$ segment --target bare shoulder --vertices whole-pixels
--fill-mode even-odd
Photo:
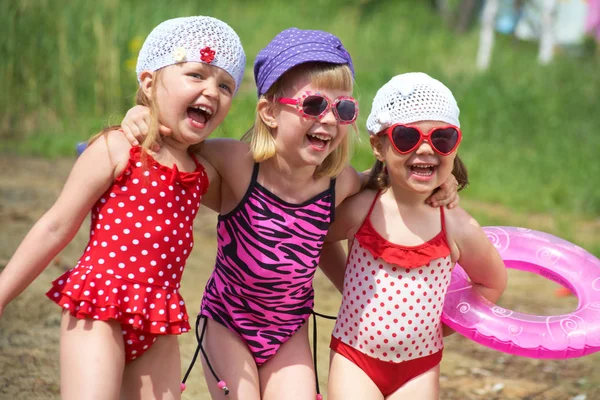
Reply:
[[[83,218],[90,208],[122,172],[128,164],[131,146],[123,134],[119,131],[108,131],[97,136],[87,147],[77,159],[58,199],[53,208],[63,219],[65,215],[72,214],[76,220]]]
[[[448,237],[453,244],[460,250],[470,249],[474,246],[479,246],[486,245],[489,241],[477,220],[461,207],[459,206],[452,209],[444,209]]]
[[[203,142],[200,153],[203,156],[210,158],[212,154],[233,154],[237,155],[241,153],[246,154],[250,154],[250,147],[248,143],[236,139],[228,138],[216,138],[212,139],[208,139]]]
[[[107,144],[111,153],[115,155],[122,154],[128,154],[132,146],[127,139],[120,130],[111,130],[104,134],[106,138]]]
[[[102,134],[89,144],[88,147],[85,151],[89,157],[98,161],[98,165],[105,164],[107,159],[109,165],[114,171],[115,175],[119,175],[128,163],[131,145],[121,131],[117,130],[112,130]],[[100,159],[104,159],[102,163]]]
[[[352,166],[348,165],[341,172],[338,176],[337,179],[342,182],[355,184],[360,182],[359,175],[359,174]]]
[[[473,217],[465,210],[462,207],[458,206],[451,209],[444,208],[444,214],[446,219],[447,227],[450,230],[454,233],[459,234],[461,231],[473,229],[479,229],[481,228],[479,224],[474,217]]]
[[[217,138],[215,139],[209,139],[205,140],[199,151],[199,155],[211,163],[214,168],[218,171],[221,176],[227,175],[228,171],[235,171],[247,166],[253,164],[253,160],[248,143],[243,142],[235,139],[225,138]]]
[[[359,173],[351,166],[348,164],[336,178],[336,204],[338,205],[347,198],[351,196],[355,195],[359,192],[361,185],[361,181]]]
[[[378,192],[377,190],[369,189],[364,189],[358,193],[351,196],[346,199],[342,204],[356,209],[361,208],[366,208],[365,214],[367,212],[375,198]]]
[[[331,236],[334,240],[352,239],[362,224],[367,215],[373,201],[377,193],[375,190],[364,190],[346,199],[336,208],[335,221],[330,231],[334,231]]]

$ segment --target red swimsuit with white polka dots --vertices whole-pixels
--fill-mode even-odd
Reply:
[[[443,208],[440,208],[442,230],[434,238],[421,245],[408,247],[389,242],[376,231],[370,221],[370,216],[379,194],[378,193],[365,220],[356,235],[348,255],[344,281],[343,299],[332,336],[370,357],[385,361],[398,363],[431,355],[443,349],[441,314],[453,264],[450,258],[450,250],[446,237]]]
[[[129,164],[115,182],[101,197],[92,208],[90,240],[82,256],[75,267],[55,280],[47,296],[76,317],[104,320],[114,319],[139,331],[157,334],[179,334],[190,329],[185,304],[179,293],[180,282],[186,261],[193,247],[193,221],[199,207],[201,197],[208,189],[208,179],[201,164],[194,158],[197,167],[194,172],[179,172],[175,164],[172,169],[158,163],[149,155],[142,157],[141,147],[133,147],[130,152]]]

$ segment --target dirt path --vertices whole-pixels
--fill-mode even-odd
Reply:
[[[600,353],[579,359],[561,360],[536,360],[507,355],[482,347],[455,334],[447,340],[442,369],[442,399],[459,400],[479,399],[568,400],[584,394],[578,400],[600,399]],[[60,310],[43,295],[52,279],[74,264],[87,240],[87,223],[73,242],[18,299],[10,305],[0,323],[0,399],[59,399],[58,353]],[[56,198],[74,160],[51,161],[1,156],[0,164],[0,270],[4,266],[27,231]],[[559,298],[554,296],[555,284],[530,274],[511,271],[509,287],[502,301],[503,306],[537,314],[556,314],[573,310],[578,303],[575,298]],[[214,236],[215,216],[207,212],[201,212],[196,223],[196,244],[186,270],[182,291],[191,311],[199,304],[204,285],[212,267],[215,254],[215,241]],[[315,281],[317,311],[335,315],[341,298],[319,272]],[[319,363],[321,389],[326,389],[326,375],[328,359],[328,342],[333,323],[329,321],[319,321]],[[184,399],[209,399],[199,364],[192,373]],[[190,333],[180,338],[183,356],[182,365],[186,369],[195,348],[195,338]]]

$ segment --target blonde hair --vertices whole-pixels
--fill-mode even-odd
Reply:
[[[145,106],[150,109],[151,121],[148,133],[141,145],[144,151],[142,151],[142,164],[146,162],[147,151],[156,144],[158,144],[159,135],[158,106],[156,100],[157,83],[162,79],[162,70],[154,71],[154,83],[151,89],[151,98],[146,95],[141,87],[137,88],[135,104]],[[112,125],[93,135],[88,141],[88,145],[92,143],[99,138],[106,135],[108,132],[121,129],[121,125]]]
[[[352,92],[353,88],[353,77],[350,68],[346,65],[333,64],[320,62],[312,62],[299,65],[286,72],[281,78],[276,81],[266,93],[259,98],[269,100],[269,110],[273,111],[280,105],[273,100],[284,96],[284,89],[299,76],[308,76],[312,85],[319,88],[340,90]],[[271,128],[261,119],[257,109],[255,124],[243,135],[242,140],[248,141],[255,162],[264,161],[276,155],[275,142],[271,132]],[[349,162],[351,150],[351,142],[348,134],[341,142],[326,158],[317,168],[315,173],[317,177],[327,176],[334,177],[338,175]],[[353,128],[357,129],[354,123]]]

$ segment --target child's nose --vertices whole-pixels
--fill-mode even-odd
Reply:
[[[432,148],[430,143],[426,140],[424,140],[419,146],[417,150],[417,154],[433,154],[434,152],[433,148]]]
[[[319,120],[321,123],[326,124],[336,124],[337,120],[334,113],[332,108],[329,108],[322,116]]]
[[[202,94],[207,97],[216,98],[218,95],[219,91],[218,84],[215,82],[207,81],[206,85],[203,90]]]

